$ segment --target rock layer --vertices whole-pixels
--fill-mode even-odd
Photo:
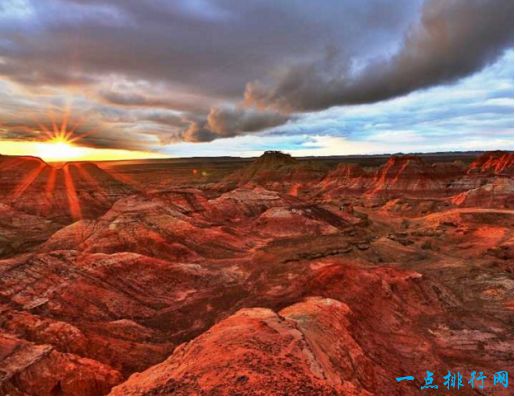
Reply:
[[[0,391],[9,394],[421,394],[424,371],[433,370],[440,386],[443,369],[491,373],[513,366],[513,186],[512,153],[488,153],[474,161],[445,156],[430,161],[428,157],[394,156],[383,164],[377,159],[354,159],[330,169],[335,160],[299,160],[274,152],[208,184],[201,179],[187,187],[170,186],[150,178],[140,178],[137,191],[92,164],[69,164],[58,170],[32,158],[0,158],[0,250],[0,386]],[[485,394],[510,394],[513,390],[496,388],[488,384]],[[415,381],[396,383],[396,376],[414,375]],[[73,219],[73,209],[81,208],[81,219]],[[164,161],[155,179],[161,179]]]

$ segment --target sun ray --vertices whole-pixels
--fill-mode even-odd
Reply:
[[[17,158],[10,158],[8,159],[3,161],[1,165],[0,166],[0,170],[4,171],[12,168],[17,164],[21,162],[21,160]]]
[[[67,198],[71,217],[76,221],[82,219],[82,213],[79,200],[75,186],[72,176],[70,172],[70,164],[68,164],[63,167],[64,179],[66,191]]]
[[[73,135],[81,123],[82,123],[83,119],[82,117],[80,118],[79,118],[74,122],[73,126],[69,129],[68,134],[70,140],[72,139]]]
[[[120,173],[114,171],[108,167],[102,167],[102,170],[109,174],[111,177],[138,190],[144,190],[144,187],[142,183],[138,181],[134,178],[129,177],[128,175],[124,175]]]
[[[52,127],[52,131],[54,136],[58,136],[59,131],[55,120],[53,111],[50,109],[48,113],[48,115],[50,119]]]
[[[48,117],[50,121],[51,128],[49,128],[43,123],[39,122],[34,118],[35,123],[40,129],[41,132],[47,136],[48,140],[37,143],[38,153],[37,155],[49,161],[64,161],[78,158],[84,154],[86,148],[79,146],[73,144],[77,141],[96,132],[95,128],[80,134],[74,133],[79,127],[83,119],[82,117],[77,119],[72,123],[70,107],[66,107],[63,111],[59,123],[52,108],[48,110]]]
[[[38,167],[25,176],[15,188],[11,196],[11,200],[15,200],[21,196],[25,191],[36,179],[40,174],[46,165],[42,162]]]
[[[102,185],[92,176],[90,174],[87,170],[82,167],[82,164],[78,163],[74,164],[73,164],[82,178],[93,188],[104,196],[107,197],[108,193]]]
[[[53,192],[55,188],[57,172],[57,168],[51,167],[49,175],[47,181],[45,192],[47,198],[51,198],[53,194]]]
[[[52,139],[54,136],[52,132],[43,124],[42,123],[38,123],[39,128],[46,134],[49,139]]]
[[[91,135],[97,132],[99,130],[95,128],[79,134],[75,134],[77,135],[73,137],[71,137],[67,140],[71,143],[75,142],[81,139]]]
[[[65,137],[65,135],[67,132],[67,127],[69,115],[69,109],[67,108],[64,113],[62,118],[60,132],[62,137]]]

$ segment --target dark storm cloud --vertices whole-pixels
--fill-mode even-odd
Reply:
[[[398,3],[398,7],[392,7],[389,1],[379,0],[364,3],[360,1],[305,1],[298,3],[270,1],[171,1],[113,0],[109,2],[92,0],[48,1],[31,1],[30,15],[4,23],[0,27],[3,43],[0,47],[0,53],[4,60],[1,72],[23,83],[57,83],[67,84],[80,78],[112,73],[152,81],[179,82],[195,92],[209,93],[229,98],[238,98],[247,81],[264,76],[268,70],[281,67],[284,61],[316,56],[320,48],[343,41],[349,55],[379,48],[387,41],[396,39],[416,9],[416,4],[406,0]],[[370,28],[362,29],[363,24],[369,24]]]
[[[187,142],[208,142],[213,140],[216,138],[216,134],[215,134],[207,128],[206,128],[200,123],[196,122],[192,122],[184,131],[182,135],[183,140]]]
[[[415,90],[453,81],[478,70],[497,59],[504,49],[513,45],[513,2],[509,0],[490,1],[486,0],[428,0],[423,6],[420,22],[409,30],[399,51],[392,58],[374,60],[357,72],[353,72],[348,61],[333,53],[318,61],[297,65],[287,70],[278,81],[267,84],[256,82],[247,84],[245,95],[246,102],[254,105],[300,111],[320,110],[337,105],[372,103],[409,93]]]
[[[226,138],[248,133],[259,131],[279,125],[284,124],[290,117],[273,111],[262,111],[250,108],[234,107],[222,107],[220,108],[212,108],[207,117],[206,122],[193,121],[185,130],[183,136],[186,141],[195,142],[205,142],[220,138]]]
[[[276,126],[285,123],[289,117],[278,113],[267,111],[260,111],[255,109],[241,108],[212,108],[207,118],[207,124],[210,130],[221,137],[228,136],[232,136],[246,132],[253,132]]]

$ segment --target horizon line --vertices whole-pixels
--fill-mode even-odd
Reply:
[[[382,157],[404,155],[420,155],[425,156],[439,154],[468,154],[492,152],[514,152],[514,150],[500,149],[487,149],[483,150],[453,150],[445,151],[423,152],[401,152],[373,154],[369,153],[357,154],[327,155],[317,156],[318,155],[304,156],[295,156],[287,151],[277,150],[263,150],[261,155],[249,156],[219,156],[221,155],[211,156],[208,155],[204,156],[175,157],[170,156],[127,159],[99,160],[79,160],[57,161],[47,161],[38,156],[30,155],[12,155],[0,153],[0,157],[22,157],[40,160],[46,164],[60,164],[65,165],[71,163],[96,163],[119,162],[150,161],[173,160],[202,159],[208,158],[211,159],[219,158],[242,159],[254,159],[259,157],[266,152],[273,151],[289,154],[292,157],[300,159],[311,159],[338,158],[361,157]]]

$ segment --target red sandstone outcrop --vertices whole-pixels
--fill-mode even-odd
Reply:
[[[39,244],[44,242],[56,231],[62,226],[40,216],[30,215],[5,204],[0,203],[0,258],[10,256],[19,253],[28,251]]]
[[[86,162],[67,163],[59,169],[47,164],[38,158],[18,156],[1,156],[0,161],[0,201],[22,211],[64,224],[83,218],[94,218],[104,213],[118,199],[134,192],[132,188],[117,180],[94,164]]]
[[[369,194],[380,196],[402,195],[406,196],[413,195],[440,195],[446,191],[446,186],[444,181],[437,179],[433,168],[418,156],[405,155],[403,156],[393,156],[388,160],[386,164],[379,169],[369,192]]]
[[[319,184],[317,188],[324,192],[324,197],[329,197],[333,198],[342,197],[350,195],[360,195],[366,192],[372,185],[374,175],[371,173],[366,171],[358,165],[354,164],[347,164],[339,164],[334,170],[329,172],[323,180]]]
[[[369,206],[383,206],[386,211],[413,216],[425,214],[431,211],[438,211],[451,205],[464,207],[505,208],[513,208],[513,153],[505,152],[488,152],[476,159],[468,168],[460,161],[435,163],[431,165],[418,156],[393,156],[379,169],[374,176],[356,165],[342,164],[326,176],[318,186],[320,190],[318,197],[334,202],[356,204],[361,200]]]
[[[394,356],[394,352],[383,346],[371,354],[369,350],[368,335],[356,327],[357,314],[348,305],[338,300],[319,297],[311,297],[277,312],[263,308],[243,309],[219,323],[192,341],[178,347],[166,361],[130,378],[112,390],[111,395],[179,395],[184,394],[225,395],[330,394],[357,394],[361,395],[381,393],[416,393],[417,386],[392,382],[389,373],[403,370],[407,363]],[[421,344],[417,351],[403,351],[401,355],[413,354],[420,357],[424,354],[426,364],[433,363],[435,358],[420,339]],[[382,360],[389,361],[388,366],[382,367]],[[383,288],[388,289],[388,281]],[[384,353],[393,355],[384,357]]]
[[[283,206],[293,201],[277,192],[266,189],[262,187],[255,187],[253,188],[237,188],[223,194],[216,198],[209,200],[209,207],[206,212],[208,218],[221,221],[240,222],[258,216],[269,208]]]
[[[0,332],[0,393],[7,395],[102,395],[108,393],[111,388],[123,379],[119,372],[94,360],[79,357],[72,354],[62,353],[56,350],[50,345],[37,345]]]
[[[112,395],[249,394],[420,394],[420,382],[396,384],[392,378],[408,373],[424,374],[427,368],[447,368],[450,364],[461,368],[467,360],[466,354],[451,349],[453,341],[464,348],[466,342],[461,336],[469,335],[468,341],[473,346],[483,345],[488,354],[476,365],[493,367],[509,360],[509,349],[500,348],[487,332],[470,333],[471,321],[480,321],[478,317],[454,318],[455,336],[446,337],[445,312],[460,307],[460,301],[450,289],[417,272],[393,268],[389,266],[365,268],[354,262],[339,262],[325,259],[295,270],[277,265],[260,269],[260,277],[253,280],[253,286],[268,307],[274,307],[276,302],[287,302],[296,297],[299,302],[279,311],[262,308],[243,309],[219,323],[195,339],[178,347],[166,361],[133,376],[112,390]],[[324,296],[301,300],[302,294]]]
[[[196,261],[203,257],[225,258],[240,254],[248,247],[236,233],[223,227],[215,217],[215,223],[204,218],[203,214],[210,208],[202,194],[188,190],[183,192],[172,192],[151,196],[131,196],[120,200],[104,215],[94,221],[81,221],[62,229],[49,239],[42,249],[49,251],[56,249],[79,249],[85,252],[96,252],[111,253],[128,251],[175,261]]]
[[[242,309],[232,316],[222,321],[194,340],[177,348],[172,356],[162,363],[140,374],[134,375],[126,382],[112,390],[112,395],[165,395],[169,394],[234,395],[253,394],[257,395],[348,394],[363,394],[366,390],[335,374],[328,356],[317,345],[316,336],[311,338],[303,332],[302,326],[306,326],[310,315],[317,315],[308,312],[301,314],[302,309],[293,307],[279,313],[263,308]],[[350,311],[345,305],[337,301],[320,299],[320,301],[309,301],[304,305],[318,305],[317,310],[331,311],[336,323]],[[350,350],[346,359],[351,373],[352,361],[358,360],[360,352]],[[351,338],[341,324],[340,329],[328,330],[334,332],[343,331],[339,339]],[[289,309],[293,319],[286,314]],[[325,328],[327,324],[318,324]]]
[[[45,226],[46,217],[28,214],[6,205],[0,206],[6,224],[0,223],[0,232],[13,253],[31,251],[0,261],[0,345],[0,391],[9,394],[105,394],[117,383],[111,393],[146,394],[370,394],[419,394],[425,369],[483,370],[489,373],[513,366],[513,211],[503,207],[513,195],[513,177],[490,172],[466,174],[463,165],[446,162],[430,165],[411,157],[392,158],[377,174],[353,166],[341,165],[320,182],[282,183],[280,176],[266,187],[266,179],[247,183],[234,189],[179,189],[167,187],[153,193],[127,192],[115,181],[104,179],[100,186],[114,184],[114,197],[98,199],[98,191],[78,181],[77,195],[95,215],[62,228],[40,245],[54,229],[55,221]],[[366,192],[378,195],[381,207],[360,206]],[[257,162],[272,175],[277,154],[272,154]],[[299,161],[289,158],[278,169],[291,170]],[[414,375],[417,381],[396,383],[395,376]],[[28,191],[42,183],[29,184],[20,195],[26,203]],[[33,158],[24,165],[30,174],[39,161]],[[80,171],[74,166],[69,166],[70,175]],[[112,178],[101,172],[94,178]],[[487,389],[487,395],[504,391]],[[93,202],[103,203],[95,212]]]
[[[514,156],[513,152],[493,151],[495,152],[486,152],[473,162],[469,167],[468,174],[488,174],[509,176],[513,177],[514,167]]]
[[[476,188],[468,190],[455,196],[451,200],[452,204],[462,207],[497,208],[514,208],[513,200],[514,194],[513,179],[505,178],[494,178],[492,181]]]
[[[173,346],[169,340],[178,340],[210,325],[221,312],[212,309],[220,305],[227,310],[236,303],[229,298],[216,302],[232,290],[238,289],[239,272],[226,268],[207,267],[197,264],[172,263],[131,253],[81,255],[76,251],[56,251],[52,253],[18,257],[0,261],[0,298],[4,302],[9,302],[9,310],[4,309],[0,326],[10,332],[38,343],[51,344],[64,351],[92,358],[127,373],[143,369],[166,358]],[[70,327],[62,337],[69,338],[75,335],[74,339],[60,342],[58,336],[63,327]],[[24,316],[19,311],[30,313],[30,317]],[[190,315],[194,307],[197,315]]]
[[[470,165],[466,174],[452,181],[448,186],[450,191],[457,192],[451,200],[454,205],[465,207],[498,208],[513,208],[513,152],[506,152],[497,151],[495,152],[487,152],[479,157]]]
[[[261,234],[266,236],[281,237],[290,237],[331,234],[339,231],[338,226],[342,226],[346,223],[340,218],[326,210],[327,216],[335,219],[338,224],[333,226],[328,219],[324,219],[321,213],[325,210],[315,207],[273,207],[261,214],[255,223],[255,228]]]
[[[366,197],[367,201],[401,197],[439,197],[446,196],[449,182],[455,178],[464,174],[464,168],[457,163],[441,163],[431,165],[418,156],[408,155],[390,157],[386,163],[374,172],[368,171],[355,164],[341,164],[334,170],[328,173],[318,186],[324,199],[343,200],[350,198]]]
[[[322,179],[326,171],[324,167],[321,167],[307,161],[300,161],[287,154],[277,151],[267,151],[260,157],[243,169],[239,170],[228,176],[221,182],[221,186],[232,187],[248,185],[253,186],[259,185],[271,190],[281,191],[296,196],[299,190]]]
[[[211,199],[206,198],[199,190],[179,190],[144,196],[130,196],[120,200],[105,214],[95,221],[85,220],[70,225],[56,232],[41,248],[46,251],[61,249],[79,249],[84,252],[97,252],[110,253],[126,251],[177,261],[197,261],[208,258],[217,259],[237,257],[275,237],[280,237],[337,233],[350,222],[338,213],[315,205],[307,205],[294,197],[258,187],[252,189],[238,188]]]

